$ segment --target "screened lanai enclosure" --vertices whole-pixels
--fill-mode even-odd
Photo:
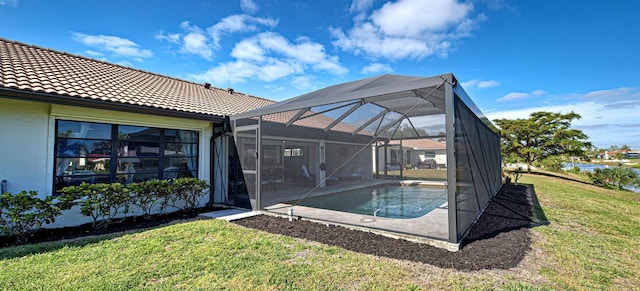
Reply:
[[[501,186],[500,136],[467,95],[451,73],[427,78],[395,75],[385,75],[339,84],[231,117],[233,147],[229,151],[229,195],[237,197],[246,192],[251,209],[360,228],[412,239],[441,243],[451,249],[459,246],[469,228]]]

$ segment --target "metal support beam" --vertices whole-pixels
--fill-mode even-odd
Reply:
[[[362,102],[355,104],[354,106],[345,112],[339,117],[326,127],[324,129],[325,132],[329,131],[332,128],[339,123],[348,116],[356,110],[361,106],[362,106]]]
[[[455,100],[452,86],[450,82],[446,82],[444,85],[445,97],[445,118],[446,140],[447,168],[447,182],[448,204],[448,226],[449,242],[458,244],[457,221],[457,211],[456,174],[457,166],[456,162],[455,141]]]
[[[352,135],[356,135],[357,134],[371,124],[389,112],[389,111],[390,110],[386,109],[384,110],[363,124],[358,128],[352,132]]]
[[[286,123],[286,127],[288,127],[290,126],[296,121],[303,115],[308,111],[311,109],[309,108],[305,108],[300,110]]]

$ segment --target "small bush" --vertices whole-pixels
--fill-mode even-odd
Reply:
[[[174,194],[166,201],[169,205],[187,212],[194,211],[197,207],[199,202],[208,191],[209,186],[205,181],[195,178],[178,178],[173,180],[172,187]]]
[[[149,217],[154,208],[160,205],[160,212],[164,214],[167,203],[164,201],[168,201],[173,193],[173,188],[169,180],[162,180],[154,179],[146,181],[127,185],[127,186],[132,194],[130,198],[130,202],[141,209],[145,218]]]
[[[577,166],[573,166],[573,168],[567,170],[567,172],[574,174],[582,174],[582,170],[579,169],[581,168]]]
[[[37,191],[21,191],[20,193],[14,194],[7,192],[1,194],[0,199],[0,229],[6,236],[15,236],[19,241],[23,241],[27,235],[41,227],[44,224],[48,224],[55,221],[55,217],[61,215],[61,210],[57,205],[53,203],[53,196],[47,196],[43,199],[37,198]]]
[[[90,184],[82,183],[81,185],[75,186],[71,186],[63,188],[65,202],[68,203],[69,200],[80,200],[76,203],[81,207],[80,211],[83,215],[92,217],[92,228],[103,228],[110,224],[118,214],[123,214],[126,218],[129,208],[129,203],[130,197],[128,188],[119,183],[105,184],[106,183]]]

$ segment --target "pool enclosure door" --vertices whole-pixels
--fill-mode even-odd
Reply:
[[[259,178],[259,150],[260,146],[259,133],[259,125],[237,126],[234,132],[238,154],[240,158],[240,162],[252,209],[259,209],[259,185],[257,182]]]

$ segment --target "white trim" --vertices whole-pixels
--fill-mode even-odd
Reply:
[[[46,176],[45,191],[46,195],[53,195],[53,189],[54,187],[53,182],[54,178],[54,174],[53,170],[55,165],[55,155],[54,157],[55,149],[55,133],[56,135],[55,126],[56,120],[53,116],[49,116],[48,121],[47,147]]]
[[[207,121],[186,119],[143,114],[106,110],[91,108],[83,108],[72,106],[51,104],[50,115],[58,119],[68,119],[72,120],[116,124],[156,127],[163,128],[180,129],[201,131],[210,127],[211,122]]]

